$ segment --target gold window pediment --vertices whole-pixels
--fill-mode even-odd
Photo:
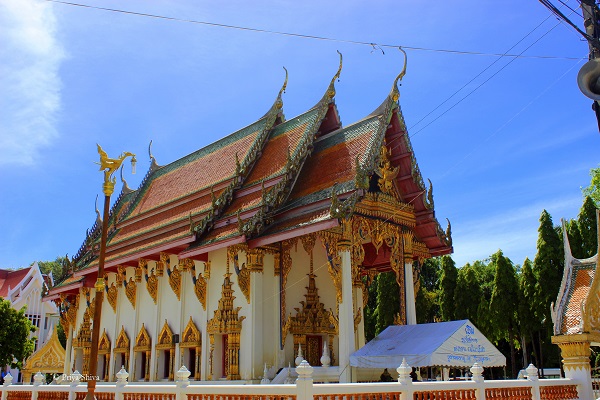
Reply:
[[[102,336],[101,336],[98,348],[98,354],[110,354],[111,344],[105,329],[104,330]]]
[[[144,324],[143,324],[136,338],[134,349],[134,351],[138,352],[139,351],[150,351],[151,349],[151,340],[147,330]]]
[[[159,334],[156,347],[158,349],[170,349],[175,347],[172,337],[173,337],[173,333],[171,329],[168,324],[167,320],[165,318],[165,322]]]
[[[115,347],[114,352],[127,353],[129,352],[130,342],[128,337],[125,331],[123,325],[122,328],[117,339]]]
[[[201,334],[199,330],[196,326],[191,316],[190,315],[190,319],[184,330],[182,339],[179,347],[197,347],[201,346],[202,341]]]

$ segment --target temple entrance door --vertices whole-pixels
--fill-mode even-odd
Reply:
[[[228,336],[229,335],[226,334],[222,335],[222,377],[225,378],[228,376],[229,361],[228,346]]]
[[[323,349],[322,341],[322,337],[314,335],[306,335],[306,353],[305,357],[307,362],[312,366],[321,366],[321,362],[320,359],[322,355],[322,347]]]

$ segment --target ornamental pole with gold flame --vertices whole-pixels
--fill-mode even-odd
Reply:
[[[115,159],[109,158],[106,152],[102,149],[100,145],[97,145],[100,158],[100,171],[104,171],[103,191],[105,196],[102,224],[102,229],[98,267],[98,273],[95,288],[96,292],[94,302],[95,300],[91,346],[89,360],[89,373],[88,388],[86,400],[95,400],[95,393],[98,357],[98,351],[100,324],[103,298],[105,284],[104,277],[104,268],[108,226],[108,220],[110,209],[110,199],[114,190],[116,179],[112,175],[120,168],[122,163],[127,157],[131,157],[132,171],[135,175],[135,167],[136,161],[135,154],[129,152],[125,152]]]

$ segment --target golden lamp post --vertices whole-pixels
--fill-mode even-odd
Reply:
[[[92,331],[91,346],[89,360],[89,370],[88,391],[86,396],[86,400],[94,400],[94,396],[96,384],[100,324],[103,298],[105,285],[104,276],[104,268],[108,226],[108,221],[110,209],[110,199],[115,187],[116,178],[112,177],[115,171],[119,169],[122,163],[127,157],[131,157],[132,171],[135,175],[135,167],[136,161],[135,154],[128,152],[122,153],[118,158],[114,159],[109,158],[106,152],[97,144],[100,157],[100,171],[104,171],[103,191],[105,196],[100,247],[100,252],[98,264],[98,273],[95,285],[94,313]]]

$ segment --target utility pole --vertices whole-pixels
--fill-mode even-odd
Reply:
[[[584,26],[586,32],[588,36],[589,54],[590,61],[600,59],[600,46],[598,45],[600,34],[600,28],[599,21],[600,11],[596,3],[596,0],[581,0],[581,6],[583,14]],[[589,90],[594,93],[600,94],[600,78],[594,75],[589,82]],[[592,109],[594,110],[598,123],[599,131],[600,129],[600,105],[597,98],[592,104]],[[584,68],[582,68],[579,75],[582,75]],[[587,95],[579,84],[583,93]],[[580,80],[578,75],[578,84]]]

